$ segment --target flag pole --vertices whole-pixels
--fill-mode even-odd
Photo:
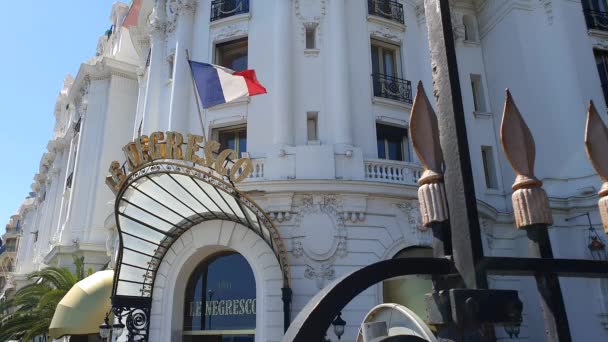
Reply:
[[[203,115],[199,101],[199,100],[196,83],[195,82],[192,68],[190,64],[190,58],[188,49],[185,50],[185,51],[188,64],[191,72],[191,76],[196,105],[197,105],[197,109],[200,123],[201,125],[202,133],[204,140],[205,144],[207,141],[207,135],[205,132],[205,128],[204,124]]]

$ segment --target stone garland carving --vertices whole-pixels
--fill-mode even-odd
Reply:
[[[220,30],[214,31],[212,33],[212,37],[213,35],[212,41],[216,42],[221,41],[229,40],[236,37],[244,36],[248,36],[248,23],[240,22],[242,23],[236,23],[222,27]]]
[[[324,264],[317,267],[315,267],[308,265],[307,266],[304,273],[305,278],[313,280],[314,279],[318,288],[321,289],[325,287],[327,281],[335,279],[335,270],[331,264]]]
[[[180,15],[184,15],[190,12],[195,12],[198,1],[196,0],[170,0],[166,2],[167,24],[167,32],[172,32],[175,28]]]
[[[327,0],[320,0],[319,3],[319,7],[320,11],[318,16],[314,16],[311,18],[307,16],[302,13],[302,8],[301,3],[304,2],[312,2],[312,0],[295,0],[294,3],[295,13],[297,18],[302,21],[310,21],[310,19],[314,19],[313,20],[318,22],[322,19],[323,19],[326,14],[327,7],[326,4]]]
[[[402,42],[403,32],[400,33],[388,26],[373,24],[373,23],[368,26],[370,26],[370,35],[374,37],[384,39],[392,42],[396,44],[401,44]]]
[[[166,22],[160,18],[156,9],[154,9],[150,16],[148,20],[147,26],[146,28],[149,35],[153,38],[159,38],[166,33],[167,29],[167,22]]]
[[[411,229],[411,233],[416,239],[418,245],[423,246],[428,246],[432,245],[432,237],[431,230],[424,226],[422,222],[420,210],[418,204],[416,200],[412,200],[396,204],[397,208],[405,214],[407,218],[407,221]]]

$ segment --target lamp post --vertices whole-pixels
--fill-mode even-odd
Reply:
[[[106,341],[112,341],[113,336],[117,338],[121,336],[126,326],[119,321],[111,325],[109,323],[109,311],[104,319],[104,323],[99,326],[100,330],[99,334],[102,339]]]
[[[338,340],[341,340],[341,338],[345,331],[345,327],[346,323],[341,317],[341,311],[336,317],[332,323],[334,330],[334,332],[338,338]]]
[[[600,236],[597,231],[592,225],[589,212],[586,213],[567,218],[564,220],[567,222],[586,215],[589,225],[587,237],[587,247],[589,251],[591,256],[594,260],[603,261],[608,261],[608,255],[606,252],[606,244]]]

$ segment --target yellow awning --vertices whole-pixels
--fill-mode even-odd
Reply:
[[[114,271],[110,270],[97,272],[80,281],[72,287],[59,303],[56,309],[51,323],[49,329],[49,335],[55,339],[68,335],[80,335],[95,334],[99,333],[99,326],[102,324],[106,314],[111,310],[111,295],[114,275]]]

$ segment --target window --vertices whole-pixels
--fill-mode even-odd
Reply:
[[[208,341],[229,341],[250,342],[254,341],[256,317],[256,284],[252,269],[244,257],[237,253],[228,252],[216,255],[204,261],[194,270],[187,283],[184,304],[184,333],[183,342]]]
[[[425,301],[425,294],[432,292],[432,280],[427,276],[409,275],[384,281],[383,284],[383,299],[384,303],[394,303],[403,305],[413,311],[424,320],[428,319],[427,308]],[[423,247],[408,247],[396,254],[393,259],[419,257],[433,257],[433,252],[431,248]]]
[[[220,144],[220,151],[227,149],[233,149],[237,154],[240,158],[242,152],[247,152],[247,132],[245,126],[240,126],[236,127],[224,128],[216,130],[217,139]]]
[[[608,51],[602,50],[594,50],[595,59],[601,83],[601,85],[605,99],[605,100],[608,105]]]
[[[495,167],[493,154],[493,150],[491,146],[482,146],[481,149],[484,171],[486,186],[489,189],[497,189],[498,187],[496,176],[496,171]]]
[[[474,112],[486,112],[487,110],[485,102],[485,98],[483,88],[482,80],[480,75],[471,74],[470,76],[472,93],[473,98]]]
[[[305,27],[306,45],[306,49],[316,49],[316,30],[317,26],[316,23],[312,23],[314,24],[307,24]]]
[[[172,55],[171,55],[167,57],[168,79],[171,80],[173,79],[175,58],[174,57],[173,53]]]
[[[388,76],[397,77],[399,76],[399,46],[372,39],[371,45],[372,65],[372,72],[375,74],[380,74]]]
[[[318,113],[316,112],[308,112],[307,115],[307,138],[308,142],[316,142],[319,140],[318,135]]]
[[[589,10],[601,12],[606,12],[608,9],[608,5],[606,0],[583,0],[583,5],[584,9]]]
[[[474,42],[478,41],[476,23],[474,17],[470,15],[464,15],[463,18],[463,23],[465,31],[465,35],[464,40]]]
[[[227,42],[216,45],[215,64],[237,71],[242,71],[247,69],[248,59],[248,42],[246,38],[236,40]]]
[[[399,127],[381,124],[377,124],[376,128],[378,155],[378,159],[384,159],[400,161],[409,161],[409,148],[407,140],[407,129]]]

